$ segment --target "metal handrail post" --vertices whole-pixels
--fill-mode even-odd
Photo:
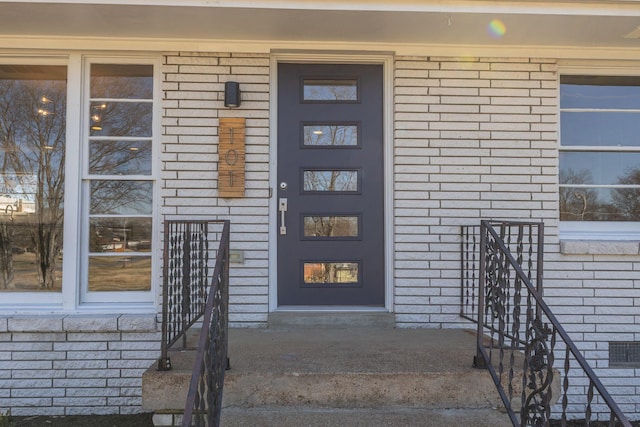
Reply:
[[[538,226],[537,249],[536,289],[542,299],[543,296],[543,282],[544,260],[544,223],[541,222]],[[538,304],[536,304],[536,318],[540,320],[542,315],[541,310]]]
[[[190,249],[191,245],[191,224],[187,223],[185,225],[184,248],[188,248],[183,251],[183,263],[182,267],[183,271],[182,280],[182,308],[181,313],[182,331],[186,331],[188,329],[189,317],[191,313],[190,294],[190,287],[191,273],[190,269],[191,265],[191,253]],[[187,337],[185,333],[182,337],[183,348],[187,348]]]
[[[485,281],[486,265],[484,261],[486,254],[486,224],[482,220],[480,228],[480,247],[478,289],[478,312],[476,354],[474,361],[474,367],[479,368],[486,368],[487,364],[482,354],[483,339],[484,333],[484,315],[483,311],[485,303]]]
[[[168,355],[168,345],[167,341],[168,331],[168,302],[169,298],[168,293],[168,272],[169,262],[167,254],[168,254],[168,250],[169,222],[165,220],[164,225],[164,234],[165,238],[164,245],[163,268],[162,299],[162,332],[161,355],[158,361],[158,370],[162,371],[171,369],[171,364]]]

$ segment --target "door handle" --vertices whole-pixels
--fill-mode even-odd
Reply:
[[[279,231],[280,235],[286,235],[287,230],[286,229],[286,214],[288,207],[288,202],[287,198],[279,198],[279,202],[278,204],[280,215],[280,226]]]

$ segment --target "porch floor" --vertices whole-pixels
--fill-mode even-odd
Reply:
[[[396,329],[388,327],[348,327],[343,325],[334,327],[284,326],[261,329],[229,329],[229,355],[232,369],[226,372],[222,418],[222,426],[464,426],[510,426],[509,418],[498,409],[502,404],[487,371],[472,368],[472,360],[475,353],[475,336],[473,331],[457,329]],[[183,403],[193,358],[191,351],[171,352],[173,370],[168,373],[148,372],[143,392],[143,405],[156,413],[180,409]],[[164,403],[153,402],[148,375],[165,377],[164,383],[173,384],[173,389],[161,391]],[[158,380],[154,380],[156,393],[160,391]],[[172,376],[173,380],[167,381],[166,376]]]

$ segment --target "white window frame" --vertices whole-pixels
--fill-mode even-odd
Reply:
[[[595,64],[597,65],[586,64],[580,61],[570,61],[559,64],[558,93],[558,148],[558,152],[585,151],[611,152],[620,151],[629,151],[640,152],[640,147],[627,147],[575,146],[563,147],[561,139],[561,126],[560,111],[572,111],[572,109],[563,110],[560,106],[561,89],[560,82],[562,76],[582,75],[587,76],[637,76],[640,80],[640,63],[629,63]],[[559,221],[559,230],[561,239],[580,240],[590,240],[633,241],[640,240],[640,222],[600,221]],[[588,187],[613,187],[605,185],[591,185]]]
[[[67,85],[65,177],[63,240],[62,292],[0,292],[0,313],[8,314],[69,312],[82,313],[104,312],[113,313],[156,313],[156,297],[160,280],[158,252],[160,248],[158,175],[160,171],[159,154],[161,127],[161,57],[154,55],[85,55],[81,53],[51,55],[0,55],[0,64],[42,65],[63,65],[67,67]],[[87,212],[88,200],[86,188],[88,184],[88,140],[90,120],[89,115],[89,66],[91,62],[121,64],[146,64],[154,66],[152,150],[152,175],[145,175],[145,180],[153,181],[153,206],[152,223],[153,229],[151,255],[151,290],[143,292],[102,292],[95,296],[87,297],[87,289],[88,246],[85,242],[88,231],[89,218]]]

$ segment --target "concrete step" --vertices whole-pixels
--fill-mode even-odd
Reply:
[[[452,329],[445,330],[397,329],[382,327],[288,327],[283,325],[279,328],[230,330],[229,353],[231,368],[225,375],[223,406],[224,425],[237,426],[247,425],[310,426],[333,425],[429,425],[415,421],[424,417],[443,422],[435,425],[490,426],[510,425],[506,415],[496,411],[502,404],[488,372],[472,368],[472,360],[475,353],[475,334],[471,331]],[[180,413],[186,397],[195,351],[172,352],[173,370],[168,372],[147,371],[143,377],[143,409],[159,413]],[[495,416],[501,419],[501,423],[477,424],[455,421],[456,417],[492,420]]]
[[[287,408],[278,407],[272,408],[234,408],[228,407],[222,412],[221,427],[328,427],[378,427],[382,426],[391,427],[504,427],[511,425],[507,416],[495,409],[433,409],[411,408],[335,409],[321,409]]]

